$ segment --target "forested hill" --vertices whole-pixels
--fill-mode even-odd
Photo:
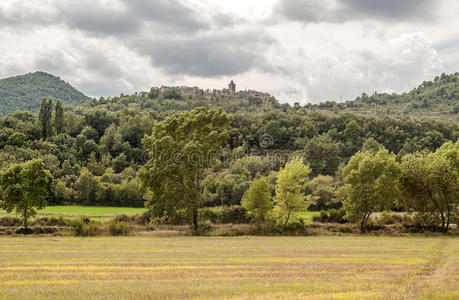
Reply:
[[[88,97],[61,79],[45,72],[36,72],[23,75],[2,79],[0,81],[0,116],[12,113],[18,110],[24,110],[37,112],[44,97],[62,100],[64,104],[75,104],[87,99]]]
[[[324,102],[320,104],[311,105],[307,105],[307,109],[318,111],[343,111],[369,115],[404,115],[414,117],[455,118],[459,113],[459,73],[455,73],[450,75],[444,74],[438,76],[432,81],[426,81],[407,93],[400,94],[375,93],[370,96],[364,93],[359,97],[354,100],[339,104],[334,102]]]

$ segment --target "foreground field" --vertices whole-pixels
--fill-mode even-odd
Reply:
[[[447,238],[330,237],[273,237],[207,238],[194,237],[166,238],[139,237],[111,238],[0,237],[0,299],[25,299],[49,298],[66,299],[191,299],[225,298],[244,299],[288,298],[315,299],[414,299],[418,298],[435,299],[459,299],[459,239]]]
[[[93,218],[103,219],[110,218],[116,215],[121,214],[136,214],[144,212],[147,209],[143,208],[119,207],[101,207],[79,206],[48,206],[38,212],[37,217],[59,217],[74,218],[79,217],[83,215]],[[0,210],[0,217],[15,214],[8,214],[5,212]]]

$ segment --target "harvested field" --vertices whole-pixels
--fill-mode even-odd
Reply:
[[[416,237],[369,237],[347,236],[343,237],[243,237],[231,238],[187,237],[126,237],[120,238],[106,237],[84,238],[40,237],[0,237],[0,299],[28,299],[192,299],[291,299],[454,299],[459,298],[459,239],[443,237],[432,238]]]

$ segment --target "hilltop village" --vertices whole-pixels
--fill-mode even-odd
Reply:
[[[256,97],[265,100],[269,99],[271,96],[269,93],[261,92],[254,90],[243,90],[237,91],[235,82],[233,80],[228,84],[228,88],[220,89],[209,89],[203,90],[196,86],[192,87],[184,86],[163,86],[159,89],[163,93],[173,89],[179,89],[183,94],[192,96],[197,95],[201,95],[207,98],[211,98],[213,96],[227,96],[232,98],[241,99],[247,99],[251,97]]]

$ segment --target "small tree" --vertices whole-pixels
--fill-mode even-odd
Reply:
[[[308,209],[310,197],[306,197],[303,191],[311,170],[308,166],[304,165],[303,160],[297,157],[285,165],[285,168],[281,169],[278,174],[276,188],[275,204],[276,203],[275,209],[283,220],[283,226],[286,226],[291,218],[293,213]]]
[[[354,221],[360,220],[360,228],[362,232],[366,231],[368,221],[372,213],[391,208],[399,196],[399,188],[400,168],[395,159],[395,155],[389,153],[387,150],[383,149],[376,153],[372,152],[359,152],[353,156],[343,171],[343,176],[348,196],[344,204],[347,216],[349,220]]]
[[[25,163],[13,165],[0,173],[0,186],[2,190],[2,198],[1,207],[9,213],[14,210],[16,213],[22,215],[23,219],[24,228],[27,233],[28,227],[28,219],[36,214],[36,211],[43,208],[46,204],[45,197],[52,191],[52,182],[53,178],[49,171],[45,170],[44,164],[42,160],[33,160]]]
[[[64,117],[64,112],[63,105],[61,101],[62,100],[57,100],[56,104],[55,113],[55,125],[56,133],[59,134],[64,133],[65,122]]]
[[[266,215],[272,208],[272,203],[268,183],[266,177],[260,177],[255,179],[250,183],[250,187],[245,193],[241,201],[241,205],[247,210],[248,214],[254,217],[256,221],[264,221]]]

